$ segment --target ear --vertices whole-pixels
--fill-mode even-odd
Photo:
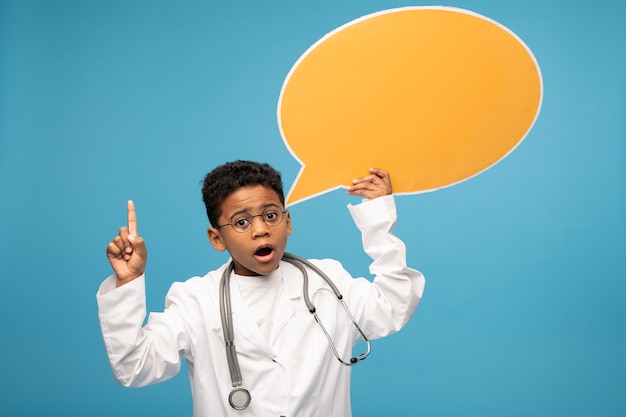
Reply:
[[[218,229],[211,227],[210,226],[207,230],[207,235],[210,242],[214,248],[215,249],[219,251],[224,251],[226,250],[226,246],[223,241],[220,233]]]
[[[290,236],[292,232],[292,224],[289,211],[288,211],[284,214],[286,214],[286,218],[285,220],[287,223],[287,235]]]

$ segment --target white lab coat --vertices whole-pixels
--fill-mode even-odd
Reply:
[[[144,276],[115,290],[115,275],[102,282],[97,297],[102,334],[115,378],[121,385],[137,387],[160,382],[170,378],[178,372],[183,358],[187,361],[195,417],[222,416],[294,416],[347,417],[351,415],[350,394],[350,367],[340,364],[332,354],[328,341],[304,304],[302,274],[295,266],[282,261],[276,273],[283,274],[283,296],[278,303],[273,335],[269,343],[261,334],[236,285],[231,284],[231,293],[235,341],[244,387],[250,391],[252,399],[248,409],[241,411],[232,410],[227,400],[232,387],[225,351],[219,311],[219,282],[226,265],[201,277],[194,277],[183,283],[174,283],[167,294],[164,313],[150,313],[148,322],[142,327],[146,312]],[[397,220],[393,196],[386,196],[348,207],[363,236],[364,250],[374,259],[369,271],[375,276],[373,283],[363,278],[354,279],[335,260],[311,260],[338,285],[351,312],[369,339],[376,339],[397,331],[410,319],[423,294],[424,278],[420,272],[406,267],[405,245],[390,232]],[[352,346],[360,340],[360,336],[327,284],[309,269],[309,294],[324,325],[330,334],[342,358],[349,361]]]

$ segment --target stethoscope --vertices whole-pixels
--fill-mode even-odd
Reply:
[[[303,293],[306,306],[317,322],[328,340],[335,356],[340,363],[347,366],[351,366],[364,359],[370,354],[371,349],[370,342],[356,322],[344,301],[342,295],[336,286],[326,274],[308,260],[292,254],[284,253],[282,260],[292,264],[302,271],[303,279]],[[308,295],[308,274],[304,265],[310,268],[325,280],[347,313],[350,319],[366,343],[367,348],[366,352],[353,357],[347,362],[341,359],[332,339],[317,315],[316,310]],[[231,406],[237,410],[242,410],[249,406],[251,399],[249,391],[243,387],[242,379],[234,341],[234,327],[232,321],[232,312],[230,292],[230,277],[235,264],[231,262],[222,275],[219,288],[220,294],[220,313],[225,342],[226,353],[233,389],[230,393],[228,399]]]

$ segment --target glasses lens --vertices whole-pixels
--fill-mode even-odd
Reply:
[[[252,217],[246,214],[239,216],[231,220],[231,224],[234,230],[241,233],[245,232],[250,229],[250,228],[252,224]]]
[[[274,226],[280,224],[282,220],[283,216],[283,212],[280,210],[276,208],[272,208],[265,211],[262,216],[263,220],[267,225]]]

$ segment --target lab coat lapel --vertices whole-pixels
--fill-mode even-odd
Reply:
[[[286,262],[281,262],[280,267],[283,274],[283,293],[280,298],[275,318],[275,322],[270,343],[270,347],[274,345],[289,321],[294,314],[301,296],[302,286],[303,281],[297,268]]]
[[[258,326],[255,321],[254,316],[247,305],[244,301],[238,286],[233,278],[231,277],[230,287],[231,293],[232,317],[235,333],[235,342],[241,337],[246,339],[258,350],[268,355],[273,356],[267,343],[261,333]]]

